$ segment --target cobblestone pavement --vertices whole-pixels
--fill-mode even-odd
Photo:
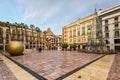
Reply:
[[[120,53],[118,54],[116,54],[115,58],[110,71],[109,74],[108,79],[106,80],[120,80]]]
[[[32,51],[28,51],[24,52],[24,55],[15,57],[12,57],[13,59],[34,71],[40,75],[48,79],[49,80],[53,80],[73,70],[93,60],[103,55],[101,54],[88,54],[82,53],[75,51],[44,51],[40,52],[34,51],[30,52]]]
[[[4,62],[5,61],[2,61],[1,57],[0,59],[0,80],[18,80],[16,78],[10,70],[6,65]]]

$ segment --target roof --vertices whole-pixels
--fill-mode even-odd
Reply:
[[[51,30],[49,27],[46,31],[46,35],[55,35]]]

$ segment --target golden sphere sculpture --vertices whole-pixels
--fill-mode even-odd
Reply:
[[[15,56],[22,55],[24,50],[24,46],[23,46],[22,42],[17,41],[13,41],[11,42],[7,45],[6,50],[10,55]]]

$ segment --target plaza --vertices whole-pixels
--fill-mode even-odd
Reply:
[[[4,0],[0,7],[1,10],[0,15],[0,30],[0,80],[120,80],[120,22],[120,4],[117,3],[120,1],[116,0],[112,1],[113,0],[105,1],[106,0],[93,1],[85,0],[87,1],[75,0],[68,1],[66,0],[61,0],[57,1],[53,0],[52,1],[46,0],[40,1],[42,0],[14,0],[8,1],[10,0]],[[95,4],[93,8],[93,3]],[[96,4],[98,2],[98,7]]]
[[[11,79],[12,80],[34,80],[64,80],[62,79],[69,80],[108,80],[117,80],[120,78],[119,75],[120,67],[119,63],[120,59],[119,60],[120,55],[119,53],[117,54],[106,55],[102,54],[84,53],[76,51],[54,51],[50,50],[46,51],[46,50],[41,52],[34,50],[26,50],[25,52],[24,50],[24,55],[18,56],[11,56],[4,52],[0,52],[3,54],[0,54],[0,64],[1,62],[0,68],[1,72],[0,77],[1,80],[9,80],[10,77]],[[99,78],[97,77],[102,76],[104,77]],[[82,71],[82,75],[81,73]],[[103,74],[105,75],[102,75]]]

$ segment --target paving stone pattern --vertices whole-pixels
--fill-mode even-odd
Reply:
[[[16,78],[10,70],[6,65],[4,62],[4,60],[3,62],[1,58],[0,60],[0,80],[18,80]]]
[[[120,80],[120,53],[119,53],[117,54],[116,54],[115,58],[110,71],[109,74],[108,79],[106,80]]]
[[[12,57],[10,58],[12,58],[18,62],[19,62],[30,69],[42,76],[48,79],[49,80],[54,80],[59,77],[79,67],[99,57],[103,55],[101,54],[92,54],[82,53],[75,51],[44,51],[40,52],[36,51],[26,51],[25,50],[24,55],[15,57],[16,56]]]

